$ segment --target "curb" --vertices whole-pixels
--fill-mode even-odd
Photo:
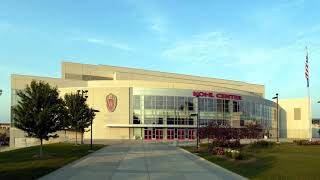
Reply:
[[[178,148],[187,154],[192,156],[198,160],[202,161],[208,165],[223,171],[227,173],[232,175],[238,179],[242,179],[246,180],[248,179],[238,174],[223,167],[216,164],[205,159],[190,152],[180,147]]]

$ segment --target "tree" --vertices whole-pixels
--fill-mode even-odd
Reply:
[[[17,91],[18,100],[18,104],[12,108],[14,124],[14,126],[26,132],[28,137],[34,137],[40,139],[40,158],[43,154],[42,151],[43,139],[47,140],[51,137],[59,137],[54,133],[61,128],[61,119],[63,119],[63,112],[62,114],[64,108],[62,102],[63,102],[59,95],[58,91],[56,87],[51,87],[49,84],[42,81],[36,82],[38,81],[33,80],[29,86],[28,84],[24,90]]]
[[[86,98],[79,94],[69,93],[71,94],[66,94],[64,97],[67,114],[68,117],[70,121],[71,128],[75,130],[76,132],[76,144],[78,143],[77,140],[77,132],[81,132],[82,138],[81,142],[83,145],[83,135],[85,131],[86,128],[90,126],[91,122],[94,118],[95,117],[95,113],[91,107],[90,109],[86,103]]]
[[[83,138],[85,130],[85,129],[89,127],[91,124],[95,116],[95,114],[94,109],[90,108],[88,108],[88,105],[85,109],[83,119],[78,123],[79,127],[78,128],[81,133],[81,144],[84,144],[84,136]]]
[[[71,129],[71,122],[68,116],[68,112],[66,108],[65,101],[63,101],[63,107],[64,107],[62,111],[63,115],[63,118],[61,120],[61,130],[64,130],[64,139],[65,143],[67,141],[66,139],[67,135],[66,134],[67,130]]]

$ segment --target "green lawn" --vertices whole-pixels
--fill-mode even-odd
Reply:
[[[39,150],[39,146],[29,147],[0,153],[0,179],[3,180],[8,179],[13,180],[20,179],[27,180],[32,179],[36,179],[48,173],[65,165],[86,155],[89,154],[90,145],[82,145],[76,146],[72,144],[60,143],[54,144],[44,145],[44,157],[40,159],[38,156]],[[95,150],[100,149],[104,145],[94,145],[93,148]]]
[[[289,179],[287,180],[296,179],[320,179],[320,145],[300,146],[290,143],[275,145],[271,147],[265,148],[254,148],[247,146],[240,148],[247,158],[244,160],[232,160],[221,157],[218,157],[214,155],[208,156],[206,147],[203,147],[200,152],[200,156],[206,159],[230,170],[250,179]],[[187,150],[191,152],[195,152],[195,147],[183,147]]]

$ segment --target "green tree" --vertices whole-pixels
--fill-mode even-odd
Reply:
[[[64,107],[62,112],[63,114],[63,118],[61,120],[61,130],[65,131],[64,132],[64,140],[66,143],[67,139],[67,134],[66,136],[67,130],[73,129],[71,127],[71,122],[68,115],[68,110],[67,112],[65,101],[63,101],[63,107]]]
[[[28,84],[24,90],[17,91],[18,101],[17,105],[12,108],[14,124],[14,126],[26,132],[28,137],[34,137],[40,139],[40,158],[43,154],[42,149],[43,139],[47,140],[51,137],[58,137],[57,134],[53,134],[58,130],[60,130],[62,125],[61,120],[64,118],[62,113],[64,109],[63,100],[59,96],[58,91],[56,87],[51,87],[49,84],[42,81],[37,82],[33,80],[29,86]]]
[[[95,116],[95,112],[93,108],[86,108],[85,113],[85,114],[84,118],[79,125],[79,131],[80,131],[82,136],[81,141],[82,139],[81,143],[84,144],[84,143],[83,139],[84,140],[83,136],[86,129],[87,128],[90,126]]]
[[[83,145],[83,135],[85,131],[85,129],[89,127],[91,123],[95,116],[95,113],[93,109],[89,108],[89,107],[86,103],[86,98],[79,94],[69,93],[71,94],[65,94],[64,98],[67,114],[70,121],[71,128],[75,130],[76,132],[76,145],[78,142],[77,137],[77,133],[80,132],[81,134],[81,142]]]

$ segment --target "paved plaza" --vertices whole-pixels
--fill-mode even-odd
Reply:
[[[72,163],[41,178],[43,180],[61,180],[65,179],[74,180],[93,180],[97,179],[114,180],[124,180],[128,179],[137,180],[193,180],[191,179],[200,180],[213,179],[217,180],[222,179],[245,179],[238,175],[209,162],[199,158],[177,147],[171,146],[164,144],[157,144],[147,143],[140,141],[127,141],[129,142],[114,143],[73,163]]]

